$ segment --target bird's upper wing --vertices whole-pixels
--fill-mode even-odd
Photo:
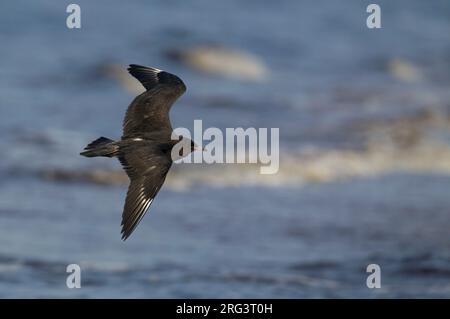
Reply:
[[[169,156],[162,152],[158,146],[151,146],[146,143],[141,147],[133,148],[119,155],[119,159],[130,179],[130,185],[127,194],[122,217],[122,239],[126,240],[134,230],[145,214],[161,187],[171,166],[172,162]]]
[[[167,72],[158,69],[131,64],[128,69],[130,74],[140,81],[147,91],[136,97],[130,105],[126,113],[123,125],[123,137],[142,137],[149,133],[163,129],[172,131],[169,116],[169,112],[172,105],[186,90],[184,83],[176,76]]]

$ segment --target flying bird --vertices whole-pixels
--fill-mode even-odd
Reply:
[[[154,68],[131,64],[128,69],[129,73],[137,79],[144,87],[146,91],[135,98],[127,109],[123,124],[123,134],[120,140],[116,141],[103,137],[99,138],[88,144],[80,155],[88,157],[117,157],[131,181],[128,190],[122,215],[121,232],[123,241],[128,238],[142,219],[163,184],[173,161],[188,155],[192,152],[199,149],[197,145],[189,139],[181,136],[172,139],[172,128],[169,116],[170,109],[174,102],[186,91],[186,87],[182,80],[173,74]],[[181,147],[174,148],[179,142]]]

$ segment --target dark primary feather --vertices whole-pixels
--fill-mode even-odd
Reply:
[[[141,141],[127,146],[123,148],[123,153],[119,154],[119,159],[130,179],[130,185],[128,190],[122,217],[122,240],[127,239],[142,219],[161,187],[172,164],[170,153],[164,152],[162,145],[153,143],[146,141]]]
[[[142,66],[141,65],[131,64],[128,68],[129,73],[137,79],[138,79],[141,84],[147,89],[145,90],[150,90],[159,83],[158,74],[161,70],[155,68]]]
[[[175,101],[185,92],[186,88],[181,79],[174,75],[167,72],[156,69],[132,64],[128,69],[130,73],[141,82],[147,91],[136,97],[130,105],[126,113],[123,125],[123,138],[134,137],[143,137],[155,131],[166,130],[172,131],[169,115],[170,108]]]

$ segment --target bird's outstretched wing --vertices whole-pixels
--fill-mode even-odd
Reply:
[[[146,88],[145,92],[135,98],[128,108],[125,117],[123,125],[123,138],[138,137],[144,137],[156,131],[165,130],[172,131],[169,115],[170,108],[175,101],[186,91],[186,87],[181,79],[174,75],[158,69],[131,64],[128,69],[129,73],[137,79]]]
[[[119,159],[130,179],[130,183],[122,216],[122,239],[126,240],[134,230],[141,220],[150,206],[161,187],[171,166],[172,162],[169,155],[165,154],[158,146],[151,146],[144,142],[142,146],[134,147],[119,155]]]

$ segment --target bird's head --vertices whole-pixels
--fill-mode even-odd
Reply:
[[[186,139],[186,142],[189,146],[190,144],[190,151],[189,153],[196,151],[205,151],[205,148],[203,148],[199,146],[193,141],[187,138],[183,137],[180,138],[182,139]]]
[[[179,159],[189,155],[191,153],[195,151],[205,151],[205,148],[198,146],[195,142],[188,138],[186,137],[180,136],[179,135],[178,140],[174,140],[172,147],[172,155],[175,155],[175,159],[174,157],[173,160]]]

